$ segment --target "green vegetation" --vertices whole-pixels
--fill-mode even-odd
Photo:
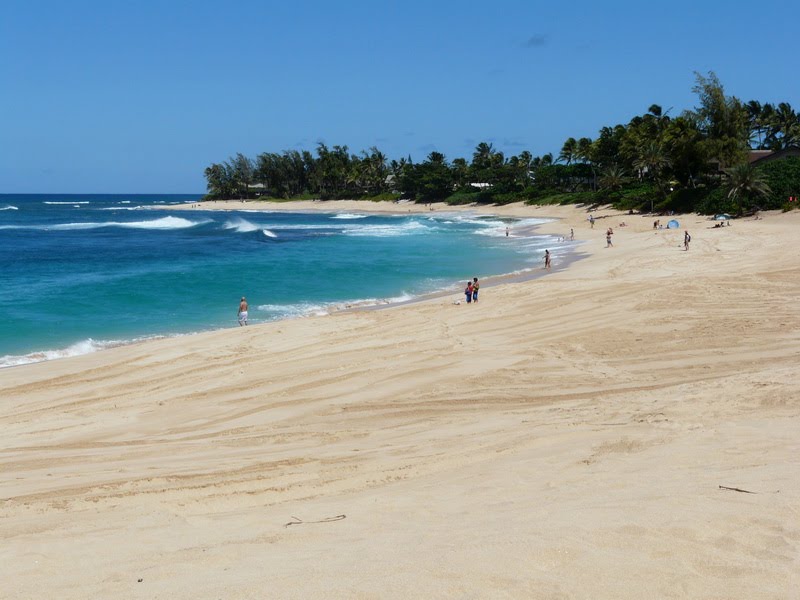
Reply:
[[[396,200],[403,197],[419,202],[444,201],[451,205],[479,203],[503,204],[523,200],[532,204],[613,204],[616,208],[654,212],[683,211],[745,213],[760,209],[789,207],[788,196],[800,196],[800,157],[786,157],[752,166],[748,157],[751,150],[783,151],[800,148],[800,117],[788,103],[764,104],[754,100],[746,103],[724,93],[724,88],[712,71],[706,76],[697,73],[695,91],[699,106],[672,117],[655,103],[625,124],[602,127],[595,139],[568,137],[555,160],[552,152],[536,158],[526,151],[509,158],[484,141],[477,145],[470,160],[458,157],[450,161],[440,152],[432,152],[419,164],[409,157],[391,161],[375,147],[352,155],[346,146],[318,144],[315,155],[307,151],[259,154],[254,160],[241,154],[205,169],[209,199],[223,198]]]

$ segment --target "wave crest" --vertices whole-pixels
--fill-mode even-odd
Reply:
[[[356,214],[346,213],[340,213],[342,214],[337,214],[331,217],[331,219],[350,220],[358,219],[362,219],[367,217],[367,215]]]
[[[245,233],[257,231],[261,229],[260,226],[253,223],[242,218],[234,218],[224,222],[223,229],[232,230],[239,233]]]

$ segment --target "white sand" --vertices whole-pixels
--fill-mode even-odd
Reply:
[[[682,231],[652,231],[652,219],[600,210],[594,231],[579,208],[511,206],[488,209],[505,215],[562,217],[545,228],[584,240],[588,258],[538,280],[484,289],[479,305],[453,305],[450,297],[379,311],[351,312],[143,343],[86,356],[0,370],[0,598],[800,598],[800,267],[797,248],[800,214],[768,213],[763,221],[741,220],[721,230],[695,214],[679,217],[694,236],[689,253],[682,251]],[[365,206],[338,202],[322,208],[351,211]],[[615,227],[614,248],[604,248],[607,225]],[[291,210],[324,203],[276,205]],[[720,485],[750,490],[753,494],[720,489]],[[397,210],[387,202],[368,208]]]

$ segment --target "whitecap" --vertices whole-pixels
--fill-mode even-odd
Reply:
[[[124,207],[117,206],[115,207],[103,207],[96,210],[111,211],[120,211],[125,210],[129,211],[134,210],[141,210],[145,208],[144,206]]]
[[[256,231],[262,228],[260,226],[241,218],[235,218],[229,220],[224,223],[223,228],[226,229],[235,231],[239,233],[246,233]]]
[[[413,235],[432,232],[434,229],[416,221],[412,221],[398,225],[376,225],[354,226],[345,227],[343,233],[350,236],[359,237],[369,236],[370,237],[391,237]]]
[[[273,232],[267,229],[263,229],[262,232],[265,236],[272,238],[277,238],[278,236]]]
[[[347,213],[342,213],[329,217],[332,219],[350,220],[357,219],[362,219],[367,217],[368,215],[355,214]]]
[[[6,205],[8,206],[0,207],[0,211],[11,210],[18,210],[18,207],[10,205]]]
[[[181,229],[192,227],[210,222],[209,220],[201,221],[193,221],[186,219],[169,216],[153,220],[145,221],[123,222],[85,222],[65,223],[52,225],[6,226],[0,226],[0,229],[21,229],[66,231],[73,230],[87,230],[112,227],[128,228],[133,229],[168,230]]]
[[[63,205],[90,204],[90,201],[43,201],[44,204],[53,205]]]

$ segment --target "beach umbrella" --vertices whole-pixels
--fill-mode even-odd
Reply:
[[[722,221],[731,219],[730,215],[726,214],[719,214],[715,215],[714,219],[718,221]]]
[[[673,219],[668,222],[667,227],[670,229],[676,229],[680,227],[680,225],[678,221]]]

